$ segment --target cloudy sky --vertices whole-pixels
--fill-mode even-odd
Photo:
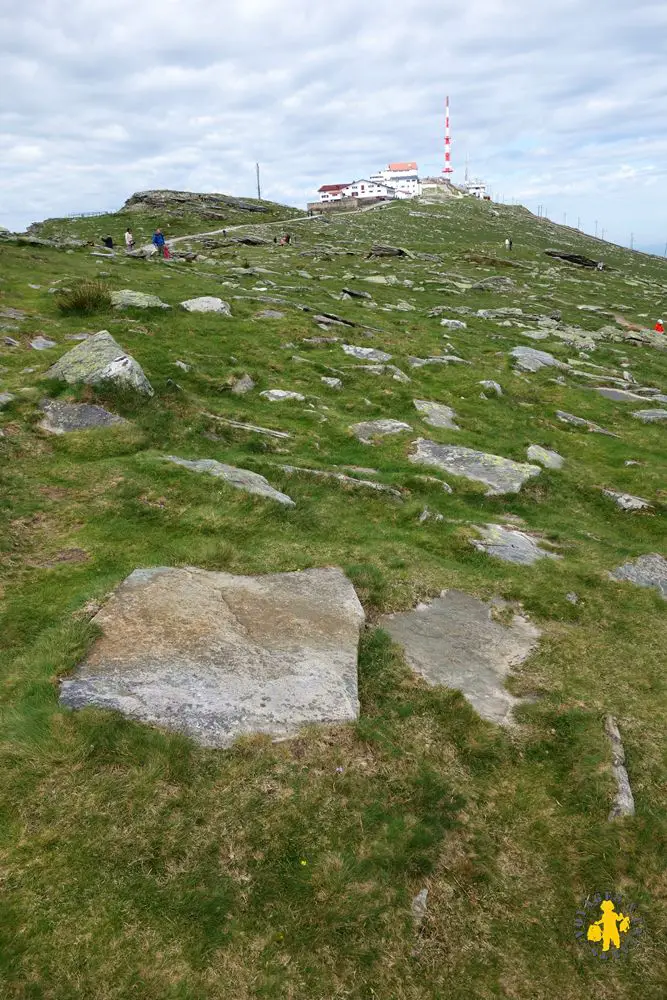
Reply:
[[[116,210],[133,191],[159,187],[253,195],[255,162],[260,161],[264,196],[304,207],[321,183],[353,180],[398,159],[417,159],[422,175],[441,170],[444,94],[451,95],[455,179],[463,179],[466,151],[472,173],[484,178],[495,196],[546,209],[551,218],[602,232],[617,242],[663,251],[667,242],[667,2],[657,0],[398,0],[393,5],[357,0],[85,0],[0,0],[0,224],[16,230],[37,219],[81,211]]]

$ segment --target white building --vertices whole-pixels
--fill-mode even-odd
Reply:
[[[415,197],[421,195],[421,185],[419,180],[417,163],[413,161],[390,163],[387,168],[371,176],[370,180],[379,183],[384,183],[402,193],[403,197]]]
[[[393,198],[397,195],[394,188],[381,181],[370,179],[361,179],[350,184],[344,189],[343,197],[354,197],[359,199],[370,198]]]
[[[482,199],[486,196],[486,185],[480,180],[466,180],[460,187],[465,194]]]
[[[327,202],[340,200],[344,197],[343,192],[349,186],[346,182],[342,184],[326,184],[321,186],[318,190],[321,202]]]

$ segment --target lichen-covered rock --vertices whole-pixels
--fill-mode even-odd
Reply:
[[[652,409],[650,410],[641,410],[633,412],[632,416],[644,423],[655,423],[667,421],[667,410],[663,409]]]
[[[341,346],[345,353],[356,358],[376,362],[386,362],[391,360],[392,355],[374,348],[368,348],[345,344]]]
[[[530,565],[542,558],[559,558],[556,554],[541,548],[537,540],[523,532],[496,524],[489,523],[483,526],[476,526],[475,529],[481,538],[471,539],[471,543],[475,548],[503,561],[524,565]]]
[[[451,445],[443,445],[424,439],[419,439],[415,442],[416,450],[408,456],[412,463],[434,466],[444,471],[486,484],[489,488],[486,495],[494,495],[519,492],[525,481],[540,474],[541,470],[539,466],[525,463],[519,463],[501,456],[485,453],[464,447]]]
[[[188,312],[203,313],[213,313],[230,317],[232,316],[229,304],[220,298],[212,296],[203,296],[180,302],[181,307]]]
[[[661,554],[652,553],[639,557],[624,564],[613,571],[610,575],[613,579],[620,581],[628,581],[638,586],[657,589],[663,598],[667,601],[667,560]]]
[[[39,426],[42,430],[55,434],[60,434],[112,426],[127,423],[124,419],[100,406],[84,404],[63,402],[59,400],[45,400],[39,406],[45,415]]]
[[[122,309],[131,307],[136,308],[151,308],[170,309],[169,305],[163,302],[156,295],[125,289],[111,292],[111,301],[114,308]]]
[[[456,415],[452,408],[440,403],[423,400],[413,400],[414,407],[422,414],[425,422],[435,427],[439,427],[452,430],[461,430],[453,419]]]
[[[558,361],[554,356],[547,352],[538,350],[527,346],[519,346],[512,349],[510,353],[514,359],[516,367],[522,371],[529,372],[536,372],[544,367],[554,367],[565,370],[569,367],[562,362]]]
[[[166,460],[197,473],[204,473],[222,479],[233,487],[255,495],[274,500],[286,506],[295,506],[294,501],[288,496],[274,489],[264,477],[252,471],[231,466],[209,459],[189,460],[174,456],[167,456]]]
[[[530,461],[538,463],[546,468],[559,469],[564,465],[564,458],[556,452],[538,445],[530,445],[527,450],[527,457]]]
[[[297,392],[286,390],[275,389],[271,390],[261,391],[260,396],[272,402],[293,400],[300,401],[304,401],[305,397],[301,394]]]
[[[359,441],[365,444],[371,444],[374,437],[379,437],[396,434],[412,429],[410,425],[404,422],[396,420],[383,418],[371,421],[361,422],[350,426],[350,430],[352,431]]]
[[[153,390],[141,367],[130,355],[126,354],[108,331],[101,331],[79,344],[60,358],[46,373],[49,378],[60,379],[70,384],[84,383],[94,385],[109,381],[122,387],[129,388],[146,395],[153,396]]]

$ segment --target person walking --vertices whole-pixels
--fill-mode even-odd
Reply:
[[[165,238],[160,228],[157,228],[154,233],[152,240],[153,245],[156,247],[158,254],[162,256],[164,253],[165,242]]]
[[[128,228],[125,233],[125,245],[128,252],[134,249],[135,243],[132,231]]]
[[[111,236],[106,236],[102,241],[103,245],[109,249],[113,249],[113,240]]]
[[[663,322],[660,318],[656,323],[654,328],[655,332],[662,333],[664,333],[664,327]]]
[[[505,243],[505,247],[508,252],[512,252],[513,242],[511,238],[506,238]]]

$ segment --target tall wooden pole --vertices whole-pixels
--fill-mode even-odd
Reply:
[[[257,190],[257,196],[258,200],[261,200],[260,174],[259,164],[257,161],[256,166]]]

